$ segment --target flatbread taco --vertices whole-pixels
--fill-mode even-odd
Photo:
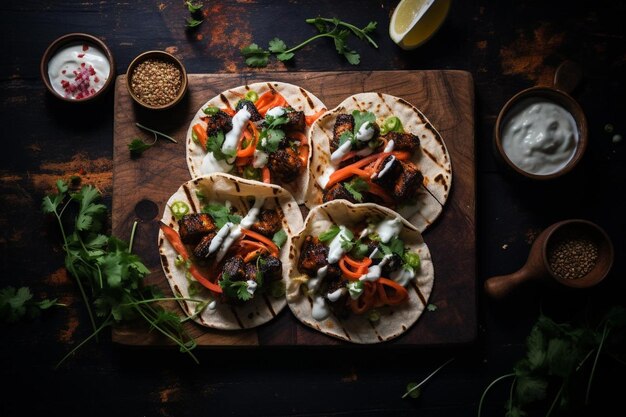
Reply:
[[[227,90],[211,99],[198,110],[190,125],[187,135],[187,164],[192,178],[216,172],[228,173],[243,178],[282,186],[291,193],[299,204],[303,203],[309,179],[308,171],[310,156],[308,137],[311,124],[327,109],[315,95],[300,87],[283,82],[265,82],[246,85]]]
[[[403,99],[380,93],[362,93],[347,98],[335,108],[327,112],[314,122],[311,128],[309,139],[313,147],[310,166],[310,177],[306,205],[310,208],[322,203],[338,199],[342,199],[355,203],[377,203],[392,209],[399,213],[422,231],[435,221],[441,212],[450,191],[452,176],[450,157],[443,140],[438,132],[420,111]]]
[[[302,228],[302,215],[293,197],[284,189],[275,185],[258,183],[225,174],[210,174],[186,182],[168,199],[161,223],[158,242],[162,266],[174,294],[186,300],[179,301],[185,313],[198,323],[207,327],[230,330],[252,328],[273,319],[286,305],[284,292],[289,262],[287,244],[289,237]]]
[[[292,238],[290,248],[290,258],[294,260],[289,270],[287,289],[287,298],[290,309],[302,323],[330,336],[355,343],[366,344],[382,342],[399,336],[408,330],[418,319],[427,304],[434,283],[434,269],[429,250],[416,228],[390,209],[374,204],[352,204],[342,199],[326,203],[311,210],[305,221],[304,229]]]

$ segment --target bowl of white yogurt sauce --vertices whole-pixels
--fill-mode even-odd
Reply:
[[[51,43],[44,53],[40,66],[42,80],[52,95],[68,102],[81,102],[90,101],[103,95],[112,86],[115,75],[115,65],[113,55],[105,43],[97,37],[83,33],[71,33],[62,36]]]
[[[534,87],[521,91],[510,99],[502,109],[497,119],[494,131],[494,142],[496,154],[502,162],[514,172],[524,177],[539,180],[550,180],[561,176],[571,171],[581,159],[586,149],[588,138],[586,117],[580,106],[565,90],[571,90],[576,83],[571,82],[572,77],[563,78],[561,67],[558,68],[554,87]]]

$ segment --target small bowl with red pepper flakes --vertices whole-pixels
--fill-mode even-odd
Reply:
[[[113,56],[110,50],[104,42],[95,36],[83,33],[71,33],[60,37],[51,43],[44,53],[40,65],[40,71],[42,79],[47,88],[52,95],[68,102],[82,102],[94,100],[102,95],[112,87],[115,76],[115,64]]]
[[[167,52],[154,50],[142,53],[134,59],[128,67],[126,81],[129,93],[135,102],[145,108],[153,110],[162,110],[171,108],[180,102],[186,93],[188,83],[186,70],[179,60]]]

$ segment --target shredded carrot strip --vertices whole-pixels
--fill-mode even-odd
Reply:
[[[277,256],[279,252],[278,246],[268,238],[260,234],[255,232],[248,229],[242,228],[241,230],[243,234],[264,244],[267,246],[274,256]]]
[[[329,178],[326,188],[330,187],[338,182],[355,175],[363,176],[366,171],[356,172],[354,171],[355,169],[362,168],[380,159],[383,159],[389,155],[393,155],[400,160],[405,160],[410,158],[411,154],[408,152],[384,152],[368,156],[354,163],[335,171]]]
[[[350,270],[346,264],[346,262],[345,257],[341,259],[340,259],[339,263],[338,263],[341,270],[344,276],[345,276],[350,280],[357,280],[363,275],[357,272]]]
[[[256,108],[262,116],[265,116],[266,112],[270,109],[274,107],[284,107],[288,105],[286,99],[279,93],[274,90],[270,90],[265,93],[261,95],[255,103]]]
[[[265,183],[271,183],[271,174],[269,168],[266,166],[262,168],[262,181]]]
[[[368,257],[364,257],[361,261],[356,260],[347,255],[344,255],[344,258],[347,264],[355,268],[366,267],[366,268],[370,266],[372,264],[372,260]]]
[[[207,141],[208,139],[206,130],[202,124],[199,123],[193,126],[193,131],[196,135],[201,146],[204,151],[206,151],[207,147]]]
[[[268,249],[257,249],[248,253],[244,258],[244,262],[247,263],[248,263],[254,260],[259,256],[265,251]]]
[[[232,117],[236,114],[235,110],[231,108],[229,104],[227,108],[219,109],[222,111]]]

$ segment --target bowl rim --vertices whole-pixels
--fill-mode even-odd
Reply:
[[[111,50],[100,38],[90,34],[79,32],[73,32],[61,36],[55,39],[45,50],[40,62],[40,75],[48,91],[54,96],[66,102],[70,102],[75,103],[92,101],[101,96],[108,90],[112,84],[115,77],[115,60]],[[94,44],[101,49],[109,62],[110,70],[109,75],[103,86],[94,94],[82,99],[68,98],[58,93],[51,84],[48,73],[48,64],[51,58],[61,47],[71,43],[77,42],[81,40],[86,41]]]
[[[543,181],[559,178],[573,170],[578,164],[585,153],[588,142],[588,133],[587,120],[583,110],[579,103],[566,92],[554,87],[544,86],[535,86],[523,90],[517,93],[509,99],[501,109],[495,122],[493,135],[494,146],[497,151],[498,155],[511,170],[524,177],[531,179]],[[576,124],[578,132],[578,142],[575,153],[567,164],[559,170],[550,174],[533,174],[522,169],[512,162],[504,150],[502,144],[502,140],[501,129],[511,109],[524,100],[524,99],[542,97],[554,102],[559,105],[563,106],[572,116]]]
[[[604,229],[594,222],[583,219],[575,218],[561,221],[553,224],[542,245],[542,260],[549,275],[558,282],[568,287],[577,288],[586,288],[594,286],[604,280],[609,273],[614,263],[615,255],[614,247],[611,239]],[[586,275],[582,277],[574,279],[565,279],[558,276],[551,269],[548,257],[548,251],[551,238],[569,227],[576,227],[577,225],[587,228],[597,235],[600,239],[598,243],[600,252],[602,247],[606,245],[606,256],[608,261],[604,272],[596,276],[595,279],[591,279]]]
[[[173,107],[181,101],[185,95],[188,87],[188,78],[186,69],[182,62],[172,54],[168,52],[160,50],[150,50],[141,53],[134,58],[129,65],[126,72],[126,83],[127,90],[133,101],[142,107],[151,110],[165,110]],[[181,85],[175,99],[165,105],[157,106],[150,105],[140,100],[133,91],[131,85],[132,72],[137,65],[152,56],[156,56],[164,58],[174,62],[177,67],[181,70]]]

